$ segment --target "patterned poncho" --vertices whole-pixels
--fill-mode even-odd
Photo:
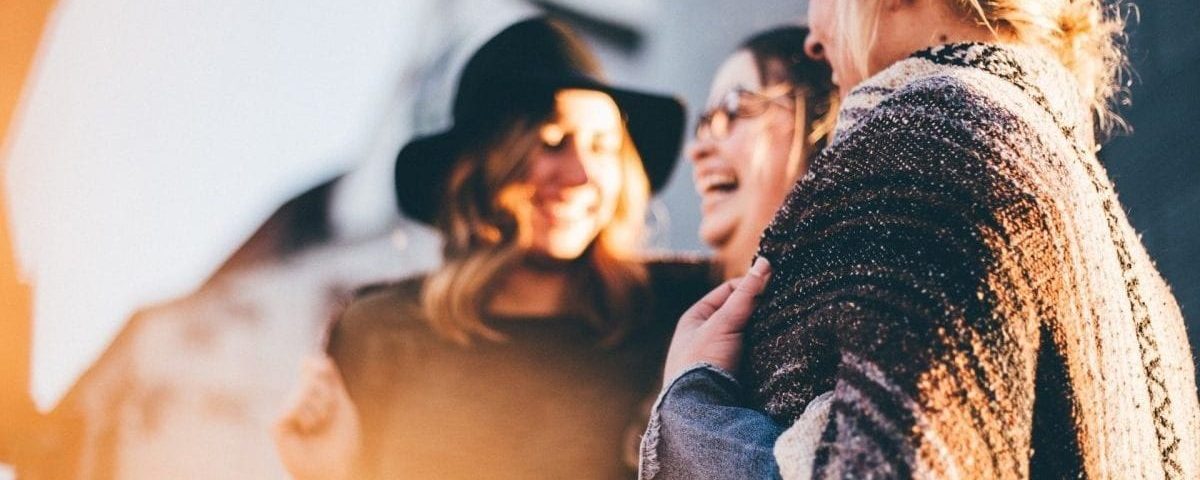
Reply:
[[[1056,61],[1031,50],[982,44],[955,44],[921,51],[867,80],[848,96],[834,141],[795,188],[763,238],[761,251],[775,270],[749,329],[747,371],[757,405],[783,424],[816,434],[815,451],[802,455],[802,472],[819,478],[924,477],[947,478],[1200,478],[1200,411],[1193,367],[1180,310],[1123,212],[1107,174],[1095,155],[1090,117],[1070,74]],[[791,453],[776,446],[786,475]]]

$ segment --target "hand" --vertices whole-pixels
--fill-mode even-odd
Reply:
[[[296,479],[349,479],[359,454],[361,431],[357,412],[341,380],[340,374],[330,358],[323,355],[306,360],[302,368],[300,384],[274,425],[273,435],[277,450],[286,469]]]
[[[707,362],[728,372],[735,372],[741,352],[743,330],[754,308],[756,296],[763,291],[770,274],[770,266],[766,259],[759,257],[746,276],[725,282],[709,293],[685,312],[679,320],[667,357],[663,382],[669,382],[689,367],[702,362]]]

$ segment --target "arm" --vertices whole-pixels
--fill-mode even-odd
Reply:
[[[1052,298],[1052,292],[1040,292],[1035,272],[1022,267],[1052,258],[1053,245],[1038,219],[1038,207],[1020,184],[1022,155],[1017,144],[991,143],[952,111],[928,107],[878,116],[821,159],[812,177],[793,192],[784,211],[764,237],[764,255],[777,265],[770,289],[773,294],[757,313],[750,350],[759,399],[776,418],[793,419],[805,400],[788,397],[788,386],[820,384],[833,390],[830,418],[821,429],[821,440],[808,475],[819,478],[992,478],[1027,475],[1039,325],[1038,302]],[[809,337],[811,325],[826,329],[834,355],[826,371],[807,364],[804,352],[821,342]],[[920,99],[940,98],[926,91]]]
[[[665,479],[778,478],[771,450],[780,429],[766,415],[743,406],[745,400],[738,382],[728,372],[736,369],[742,345],[742,331],[753,307],[755,296],[760,293],[769,276],[769,264],[760,259],[745,278],[724,283],[700,300],[680,318],[667,358],[665,370],[666,386],[654,406],[647,431],[642,440],[639,476],[644,479]]]
[[[777,462],[796,461],[794,465],[780,465],[789,478],[880,478],[924,476],[962,478],[1027,477],[1041,303],[1054,297],[1027,267],[1056,260],[1053,238],[1045,227],[1046,209],[1029,190],[1030,175],[1020,142],[991,143],[964,117],[985,108],[967,102],[878,117],[816,164],[812,176],[798,185],[764,238],[762,255],[775,263],[775,272],[749,335],[750,355],[756,399],[779,422],[793,425],[782,437],[749,433],[736,425],[756,425],[762,418],[740,406],[735,381],[674,382],[661,399],[643,446],[643,479],[661,472],[684,476],[702,466],[737,478],[754,478],[767,462],[738,464],[728,450],[707,449],[706,445],[740,445],[754,452],[774,443]],[[696,350],[741,338],[744,317],[727,329],[732,335],[692,338],[682,318],[667,362],[679,350]],[[954,92],[915,92],[918,99],[954,98]],[[1015,128],[1014,123],[990,118],[989,129]],[[830,362],[812,360],[823,353],[834,356]],[[702,360],[738,358],[711,354]]]
[[[777,467],[771,451],[781,430],[767,415],[746,407],[741,388],[732,376],[712,364],[698,364],[669,382],[655,404],[647,431],[642,440],[639,473],[640,479],[761,479],[778,478]]]

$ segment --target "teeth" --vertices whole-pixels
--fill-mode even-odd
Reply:
[[[735,175],[724,173],[711,173],[700,177],[697,181],[698,190],[702,192],[707,192],[714,189],[732,189],[738,187],[738,180]]]
[[[574,204],[569,203],[565,204],[549,204],[542,207],[543,211],[551,216],[562,219],[573,219],[585,217],[591,212],[591,206],[586,204]]]

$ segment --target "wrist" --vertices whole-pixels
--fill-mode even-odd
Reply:
[[[697,361],[676,369],[674,373],[669,372],[664,376],[663,391],[667,390],[673,385],[688,376],[698,374],[702,374],[714,376],[740,387],[740,384],[734,375],[727,369],[710,361]]]

